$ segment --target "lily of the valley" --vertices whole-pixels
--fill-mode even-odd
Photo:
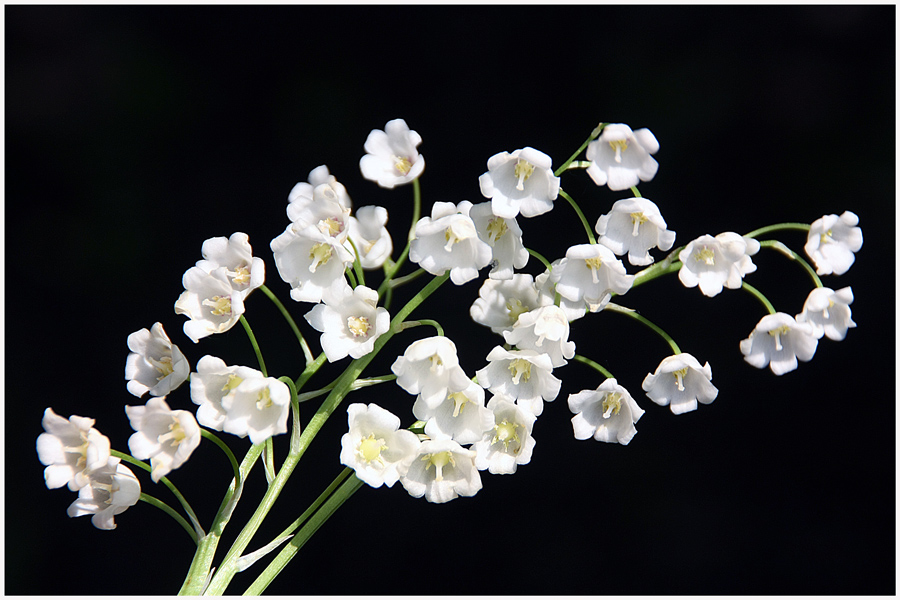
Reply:
[[[42,420],[44,432],[38,436],[36,446],[39,459],[46,467],[44,471],[45,483],[50,490],[67,485],[70,490],[75,491],[89,484],[90,472],[103,468],[110,457],[110,440],[94,428],[94,419],[73,415],[67,419],[58,415],[50,408],[46,408]]]
[[[375,404],[364,404],[356,403],[348,406],[348,421],[349,431],[341,438],[341,447],[340,462],[354,470],[358,478],[372,487],[379,487],[383,484],[391,488],[405,473],[416,456],[420,442],[417,435],[408,430],[400,429],[400,418]]]
[[[532,276],[524,273],[517,273],[507,280],[486,279],[479,290],[479,296],[470,307],[470,316],[476,323],[488,327],[494,332],[502,335],[504,331],[511,330],[520,315],[540,306],[539,296]]]
[[[522,241],[522,231],[515,219],[496,216],[492,211],[490,202],[473,205],[468,213],[475,225],[479,238],[490,246],[492,251],[492,268],[489,274],[490,279],[507,280],[513,277],[514,269],[524,268],[529,259],[529,254]]]
[[[493,214],[506,219],[512,219],[520,214],[524,217],[534,217],[550,211],[559,192],[560,179],[554,175],[551,167],[552,159],[544,153],[529,147],[511,152],[500,152],[489,159],[487,165],[488,171],[479,177],[479,183],[482,194],[490,200]]]
[[[823,287],[812,290],[804,304],[802,312],[795,317],[798,322],[812,324],[814,335],[820,339],[825,336],[832,340],[839,341],[844,339],[849,328],[856,327],[856,323],[852,320],[850,305],[854,300],[852,290],[849,286],[836,291]]]
[[[203,259],[195,263],[197,267],[208,273],[218,269],[223,269],[227,279],[233,289],[242,295],[243,300],[255,289],[264,284],[265,280],[265,266],[262,258],[253,256],[247,233],[235,232],[229,238],[221,237],[210,238],[204,241],[201,248]]]
[[[418,448],[418,453],[411,463],[405,475],[401,476],[400,481],[404,488],[414,497],[425,497],[429,502],[442,503],[452,500],[460,496],[474,496],[482,487],[481,477],[474,463],[476,452],[465,448],[447,436],[422,442]]]
[[[344,276],[344,271],[353,261],[354,257],[342,244],[340,240],[313,227],[297,228],[291,223],[284,232],[272,240],[270,245],[278,272],[282,279],[291,286],[291,297],[296,301],[316,303],[321,302],[324,296],[329,294],[338,295],[343,287],[350,287]]]
[[[418,340],[409,345],[402,356],[397,357],[390,370],[397,376],[396,383],[408,393],[420,396],[420,400],[430,407],[436,408],[452,393],[465,390],[471,382],[459,364],[456,345],[446,336],[435,336]]]
[[[304,316],[311,326],[322,333],[320,337],[321,346],[329,362],[335,362],[349,356],[355,359],[372,352],[376,339],[390,328],[390,316],[385,308],[376,306],[378,299],[378,292],[365,286],[358,286],[352,289],[348,285],[336,294],[324,297],[324,302],[316,305]]]
[[[555,285],[556,293],[573,303],[584,303],[590,312],[597,312],[603,309],[609,301],[613,293],[621,295],[630,289],[634,279],[634,275],[628,275],[621,261],[615,257],[613,251],[601,244],[583,244],[570,247],[566,253],[566,257],[560,261],[549,276],[549,280]]]
[[[483,387],[490,390],[493,394],[502,395],[515,400],[517,405],[537,416],[541,416],[544,401],[549,402],[556,398],[560,390],[561,380],[552,375],[553,365],[549,355],[531,350],[508,350],[496,345],[486,357],[489,362],[487,366],[476,372],[477,382]]]
[[[131,426],[136,432],[128,439],[128,445],[132,455],[139,459],[151,459],[151,479],[156,482],[173,470],[184,464],[200,443],[201,434],[200,429],[193,415],[188,410],[171,410],[163,397],[154,397],[149,399],[145,406],[126,406],[125,410]]]
[[[410,243],[409,259],[433,275],[442,275],[449,270],[451,281],[458,286],[476,278],[480,269],[490,264],[492,257],[492,248],[479,238],[476,227],[468,212],[472,205],[469,201],[463,201],[458,204],[439,202],[433,203],[431,216],[420,219],[415,226],[415,238]]]
[[[805,251],[815,264],[817,274],[822,275],[834,274],[840,275],[846,272],[851,267],[855,260],[855,252],[859,251],[863,243],[862,229],[857,226],[859,221],[858,217],[854,212],[846,211],[839,216],[835,214],[825,215],[811,224],[807,241],[804,247]]]
[[[373,269],[380,268],[391,255],[393,250],[392,238],[386,227],[388,216],[387,210],[383,207],[377,206],[364,206],[359,208],[355,215],[350,217],[349,230],[349,238],[353,243],[359,256],[360,264],[363,269]]]
[[[485,396],[484,389],[469,379],[467,387],[462,390],[448,393],[444,401],[435,406],[430,406],[419,397],[413,405],[412,411],[415,418],[425,422],[424,433],[432,438],[448,436],[461,444],[470,444],[480,440],[484,431],[493,425],[493,416],[490,410],[485,407]]]
[[[741,287],[743,278],[747,274],[756,271],[756,266],[750,257],[759,251],[760,245],[758,241],[732,232],[725,232],[716,236],[704,235],[690,242],[679,254],[679,259],[682,263],[678,276],[683,285],[690,288],[699,286],[702,293],[710,298],[721,292],[723,288],[736,289]]]
[[[182,282],[185,290],[175,302],[175,313],[186,315],[189,319],[183,326],[185,335],[196,343],[202,338],[230,330],[239,320],[244,311],[243,292],[234,288],[225,269],[218,268],[208,272],[197,266],[191,268],[184,274]]]
[[[327,184],[332,190],[335,198],[343,208],[352,209],[352,202],[345,188],[329,171],[327,165],[321,165],[315,168],[309,173],[307,182],[300,182],[295,185],[290,192],[288,198],[289,204],[300,203],[298,204],[305,205],[313,201],[314,189],[321,185]]]
[[[69,507],[67,511],[68,516],[73,517],[92,515],[92,524],[99,529],[110,530],[117,528],[113,518],[138,502],[141,492],[140,483],[131,470],[121,464],[119,458],[110,457],[104,465],[91,473],[90,481],[79,489],[79,496]]]
[[[178,387],[189,377],[190,365],[178,347],[172,344],[161,323],[156,322],[149,331],[145,328],[130,334],[127,339],[128,347],[131,351],[126,360],[125,375],[128,391],[139,398],[148,392],[154,396],[165,396]]]
[[[651,400],[662,406],[669,405],[673,414],[681,414],[698,409],[698,403],[709,404],[717,397],[718,390],[711,382],[712,374],[709,362],[702,366],[696,358],[686,352],[664,358],[654,373],[647,375],[642,384],[643,389]]]
[[[648,265],[654,261],[648,251],[654,247],[666,252],[674,245],[675,233],[669,230],[656,204],[646,198],[639,197],[616,201],[609,213],[599,217],[595,229],[600,237],[598,241],[612,250],[615,254],[620,256],[627,253],[629,262],[633,265]]]
[[[547,305],[521,314],[511,330],[503,332],[505,341],[521,350],[526,349],[548,354],[554,368],[563,366],[575,355],[575,343],[568,340],[570,327],[565,312],[560,308],[554,305]]]
[[[517,466],[529,463],[536,443],[532,435],[532,429],[537,416],[515,404],[512,400],[496,394],[490,400],[487,407],[492,415],[490,427],[471,448],[476,452],[475,465],[479,470],[487,470],[493,474],[512,474],[516,472]]]
[[[633,131],[627,124],[609,124],[604,129],[600,136],[589,144],[585,156],[591,163],[587,170],[588,175],[599,186],[608,185],[612,191],[623,190],[638,185],[639,181],[649,181],[654,177],[658,169],[658,163],[652,157],[659,149],[659,143],[649,129],[644,128]]]
[[[371,130],[364,145],[366,153],[360,160],[360,167],[363,177],[377,183],[380,187],[389,188],[408,183],[419,177],[425,168],[424,158],[418,152],[416,148],[423,140],[416,131],[410,130],[404,119],[395,119],[387,123],[384,130]]]
[[[627,445],[637,432],[635,425],[644,413],[626,389],[613,378],[608,378],[594,390],[585,390],[568,396],[568,404],[570,411],[576,415],[571,419],[575,438],[581,440],[592,438],[598,441]]]
[[[776,376],[795,370],[798,366],[798,359],[805,362],[811,360],[816,350],[818,342],[813,325],[806,322],[798,322],[792,317],[784,313],[777,313],[763,316],[748,338],[740,341],[740,348],[746,362],[760,369],[768,366]]]

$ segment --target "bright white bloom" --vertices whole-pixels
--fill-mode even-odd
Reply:
[[[711,382],[712,372],[708,361],[702,368],[698,360],[688,353],[682,353],[664,358],[653,374],[648,374],[643,381],[642,387],[650,399],[662,406],[669,405],[673,414],[680,414],[698,409],[698,402],[709,405],[716,397],[719,391]]]
[[[680,281],[689,288],[698,286],[704,295],[712,297],[720,293],[724,287],[736,289],[741,287],[743,276],[757,270],[750,257],[758,252],[760,245],[758,241],[732,232],[725,232],[716,236],[704,235],[690,242],[679,254],[679,260],[683,263],[678,275]]]
[[[204,241],[201,250],[203,260],[197,261],[196,266],[208,273],[218,269],[223,269],[232,288],[241,294],[244,300],[255,289],[264,284],[265,280],[265,264],[261,258],[252,256],[252,250],[247,233],[235,232],[229,238],[221,237],[211,238]]]
[[[549,355],[554,368],[563,366],[575,355],[575,343],[568,340],[570,326],[564,310],[554,305],[548,305],[521,314],[511,330],[503,333],[505,341],[521,350],[528,349]]]
[[[74,415],[67,419],[57,415],[51,408],[46,408],[41,423],[45,431],[37,437],[36,447],[40,462],[45,465],[44,476],[47,487],[53,489],[67,485],[70,490],[75,491],[87,485],[91,471],[103,468],[110,457],[110,440],[94,428],[94,419]]]
[[[381,268],[384,263],[391,255],[393,250],[392,239],[385,225],[388,219],[388,214],[385,208],[378,206],[362,206],[356,213],[355,217],[350,216],[349,235],[359,255],[360,264],[363,269],[372,269]]]
[[[149,399],[145,406],[126,406],[125,410],[131,426],[136,432],[128,440],[129,449],[134,457],[140,459],[151,459],[151,478],[155,483],[171,471],[180,467],[199,445],[201,436],[200,429],[193,415],[186,410],[171,410],[163,397],[154,397]]]
[[[67,513],[70,518],[92,514],[92,524],[99,529],[110,530],[117,528],[113,517],[123,512],[139,500],[141,491],[139,482],[130,469],[120,463],[120,459],[112,457],[107,460],[104,466],[92,472],[89,483],[79,489],[79,498],[69,506]]]
[[[628,275],[621,261],[615,257],[613,251],[601,244],[583,244],[570,247],[565,256],[553,270],[549,277],[560,296],[576,304],[583,300],[591,312],[599,312],[609,301],[612,294],[624,294],[630,289],[634,279],[634,275]]]
[[[207,355],[201,358],[197,365],[197,372],[192,374],[190,382],[191,397],[193,402],[199,406],[196,416],[199,423],[204,426],[215,430],[222,431],[228,415],[221,401],[234,390],[243,380],[262,377],[261,372],[246,366],[228,366],[221,358]]]
[[[385,308],[376,306],[378,299],[378,292],[365,286],[359,286],[352,290],[349,286],[334,297],[326,297],[323,304],[317,304],[304,317],[318,331],[323,332],[320,338],[321,346],[329,362],[340,360],[349,355],[355,359],[372,352],[376,339],[390,328],[390,316]]]
[[[145,328],[130,334],[127,339],[127,345],[131,351],[126,360],[125,375],[128,391],[139,398],[148,392],[154,396],[164,396],[180,386],[189,377],[190,365],[178,347],[172,344],[161,323],[156,322],[149,331]]]
[[[627,445],[638,431],[634,426],[644,413],[626,389],[617,383],[614,378],[608,378],[594,390],[584,390],[576,394],[570,394],[568,398],[569,410],[576,415],[571,419],[575,438],[581,440],[592,438],[598,441]]]
[[[522,231],[514,218],[505,219],[494,215],[490,203],[486,202],[472,206],[468,214],[474,222],[479,237],[492,248],[492,268],[489,274],[490,279],[508,280],[513,277],[514,269],[521,269],[528,263],[529,254],[522,241]]]
[[[243,293],[233,288],[225,269],[218,268],[209,273],[196,266],[190,268],[184,275],[182,280],[185,290],[175,303],[175,314],[185,314],[190,320],[184,323],[184,334],[196,343],[202,338],[227,331],[237,323],[244,310]]]
[[[390,369],[397,375],[397,384],[407,392],[414,395],[418,394],[423,402],[430,407],[438,407],[450,393],[465,390],[471,382],[459,365],[456,346],[450,339],[444,336],[435,336],[415,341],[409,345],[403,355],[397,358]]]
[[[418,398],[413,407],[413,414],[417,420],[426,421],[424,429],[426,435],[432,438],[448,436],[461,444],[470,444],[480,439],[483,432],[493,426],[493,415],[485,406],[485,393],[482,387],[470,380],[467,387],[460,391],[448,393],[446,399],[433,408]]]
[[[407,470],[410,464],[417,456],[417,450],[420,444],[418,436],[410,431],[400,429],[400,419],[388,411],[375,404],[364,404],[356,403],[348,406],[348,418],[349,430],[341,439],[342,448],[340,458],[341,463],[353,469],[359,479],[373,487],[379,487],[383,484],[391,488]]]
[[[415,227],[415,237],[410,244],[409,259],[433,275],[443,275],[449,268],[451,281],[458,286],[478,277],[478,270],[490,264],[492,257],[491,247],[479,238],[474,222],[468,214],[472,204],[466,200],[458,204],[439,202],[434,203],[431,217],[420,218]]]
[[[796,320],[801,323],[805,322],[812,325],[814,335],[819,339],[826,335],[829,339],[837,341],[845,339],[848,328],[856,327],[856,323],[851,319],[851,310],[849,306],[854,300],[851,287],[846,287],[836,291],[825,287],[812,290],[808,296],[801,313],[796,316]]]
[[[481,477],[474,464],[475,452],[464,448],[449,438],[440,438],[422,442],[418,449],[418,455],[410,465],[406,474],[400,478],[400,482],[413,497],[425,497],[429,502],[442,503],[452,500],[459,496],[472,496],[482,488]]]
[[[552,402],[560,392],[561,381],[552,374],[553,365],[550,356],[530,350],[509,351],[500,346],[495,346],[487,356],[489,363],[486,367],[476,372],[478,384],[497,395],[502,395],[515,400],[517,404],[538,417],[543,412],[543,401]]]
[[[675,233],[666,229],[667,225],[655,203],[645,198],[638,197],[616,201],[613,205],[610,213],[600,216],[594,228],[600,237],[598,241],[613,250],[616,255],[628,254],[628,260],[633,265],[649,265],[654,261],[647,250],[656,247],[663,251],[669,250],[674,245]]]
[[[483,195],[491,201],[493,214],[510,220],[520,214],[525,217],[534,217],[550,211],[558,194],[560,186],[560,179],[554,175],[551,168],[552,160],[547,154],[526,146],[511,153],[503,152],[494,155],[487,162],[488,171],[479,177],[479,184]]]
[[[556,286],[551,279],[551,272],[556,270],[564,259],[557,259],[551,265],[551,271],[546,270],[534,279],[534,285],[538,292],[538,300],[540,306],[547,306],[556,305],[557,299],[557,293]],[[575,301],[570,300],[560,295],[559,298],[559,306],[563,311],[568,321],[571,322],[581,318],[587,314],[588,310],[588,306],[583,298]]]
[[[364,178],[377,182],[380,187],[389,188],[408,183],[419,177],[425,168],[425,158],[419,154],[416,148],[423,140],[416,131],[410,130],[403,119],[395,119],[387,123],[384,130],[372,130],[368,136],[364,146],[366,153],[360,160],[360,168]]]
[[[818,342],[813,325],[807,322],[799,323],[792,317],[784,313],[777,313],[764,316],[755,327],[748,338],[739,343],[746,362],[761,369],[768,365],[775,375],[781,375],[796,369],[798,365],[798,359],[805,362],[811,360],[816,350]]]
[[[486,279],[479,290],[479,298],[475,300],[470,309],[470,316],[475,322],[488,327],[495,333],[501,334],[505,331],[511,329],[520,315],[540,306],[538,295],[532,276],[527,274],[514,274],[511,279],[505,280]]]
[[[513,403],[510,399],[496,394],[487,405],[493,415],[491,425],[480,440],[471,447],[476,452],[475,465],[478,470],[488,469],[491,474],[514,474],[518,465],[529,464],[535,444],[532,431],[536,416]]]
[[[588,174],[598,186],[608,185],[610,189],[615,191],[627,189],[636,185],[641,181],[650,181],[655,175],[659,165],[650,155],[658,151],[659,143],[653,134],[645,128],[634,131],[628,126],[623,124],[610,124],[605,127],[599,138],[589,144],[585,156],[591,163],[587,170]]]
[[[325,184],[329,185],[334,192],[334,196],[344,209],[352,209],[352,202],[344,186],[336,180],[334,176],[330,174],[327,166],[322,165],[310,171],[308,178],[308,182],[300,182],[296,184],[289,194],[288,200],[289,204],[298,203],[302,205],[313,201],[314,189],[319,186]]]
[[[305,203],[297,202],[290,203],[286,209],[294,231],[299,232],[308,228],[312,228],[328,237],[335,238],[337,242],[343,244],[348,237],[350,222],[350,209],[340,204],[338,197],[333,188],[327,184],[323,184],[314,188],[312,202]]]
[[[270,243],[278,272],[284,281],[291,285],[291,297],[296,301],[318,303],[328,294],[338,295],[343,287],[350,287],[344,276],[345,269],[353,262],[354,257],[336,238],[326,235],[313,226],[298,231],[293,224]]]
[[[808,235],[808,239],[804,247],[807,254],[814,262],[819,275],[835,274],[840,275],[844,273],[851,267],[855,260],[855,252],[859,251],[863,243],[863,237],[861,228],[857,227],[859,219],[855,213],[846,211],[839,216],[834,214],[826,215],[812,223]]]

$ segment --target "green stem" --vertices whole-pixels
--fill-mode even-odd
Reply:
[[[350,285],[352,288],[356,288],[358,284],[355,276],[354,275],[352,266],[346,269],[345,273],[349,280]]]
[[[577,204],[564,190],[560,189],[559,191],[559,195],[566,199],[575,210],[587,234],[590,244],[595,244],[597,243],[592,230],[583,213]]]
[[[240,481],[240,468],[233,453],[227,445],[216,435],[204,428],[200,428],[201,436],[206,439],[210,440],[224,452],[228,458],[232,466],[235,477]]]
[[[756,288],[745,282],[742,282],[742,288],[749,292],[759,300],[766,308],[769,314],[774,314],[777,312],[771,302],[760,292]]]
[[[550,262],[546,258],[536,251],[531,249],[527,249],[530,255],[531,255],[538,259],[545,267],[548,272],[552,272],[552,267]]]
[[[636,186],[633,186],[630,188],[634,195],[634,196],[639,198],[642,197],[641,194]]]
[[[354,271],[356,274],[356,278],[360,285],[365,286],[365,279],[363,271],[361,264],[358,250],[354,242],[348,236],[347,240],[350,244],[353,250],[355,258],[352,266]]]
[[[682,246],[672,251],[662,260],[644,269],[636,274],[632,284],[632,289],[661,276],[680,270],[682,264],[678,259],[678,254],[684,247]]]
[[[575,354],[574,360],[581,362],[593,368],[605,376],[606,378],[615,379],[613,375],[609,371],[599,364],[592,360],[579,354]]]
[[[302,389],[305,384],[318,370],[326,360],[326,356],[323,351],[315,360],[307,364],[304,370],[294,383],[296,391]]]
[[[791,230],[796,230],[808,232],[810,229],[810,225],[805,223],[785,222],[786,223],[775,224],[763,227],[746,234],[742,237],[747,237],[754,238],[774,231]]]
[[[296,323],[286,308],[276,296],[263,284],[259,289],[273,302],[284,317],[293,331],[301,346],[307,364],[314,360],[310,349]]]
[[[256,355],[262,373],[264,377],[267,377],[267,373],[264,361],[256,339],[244,315],[241,314],[240,321],[246,332]]]
[[[385,270],[385,278],[377,291],[380,299],[390,287],[392,280],[406,260],[408,256],[411,241],[415,239],[415,229],[421,214],[421,190],[419,180],[415,179],[413,182],[413,213],[411,225],[407,239],[407,243],[398,260]]]
[[[399,287],[417,278],[426,273],[424,269],[420,268],[410,274],[394,279],[390,282],[389,287],[391,289]]]
[[[559,177],[561,173],[568,169],[570,164],[584,151],[588,144],[599,136],[608,123],[600,123],[591,133],[590,135],[572,156],[567,160],[555,171],[554,175]]]
[[[401,328],[405,330],[406,329],[412,328],[423,325],[427,325],[431,326],[435,328],[438,336],[444,336],[444,330],[437,321],[428,319],[421,319],[414,321],[408,321],[401,324]]]
[[[378,377],[359,379],[351,386],[351,391],[374,385],[388,381],[392,381],[396,379],[396,375],[392,374]],[[335,381],[318,390],[313,391],[300,394],[297,397],[299,404],[324,395],[333,389],[337,381]]]
[[[817,288],[823,287],[823,283],[813,268],[804,258],[781,242],[776,240],[766,240],[760,242],[760,246],[771,248],[778,251],[792,260],[799,263],[806,271],[809,274]]]
[[[199,544],[197,533],[191,525],[176,511],[167,504],[148,494],[142,492],[139,499],[147,503],[160,509],[173,518],[186,530],[194,543]]]
[[[675,343],[674,339],[658,326],[632,309],[612,303],[608,303],[605,309],[628,316],[640,322],[650,328],[666,341],[672,350],[674,355],[681,354],[679,346]]]

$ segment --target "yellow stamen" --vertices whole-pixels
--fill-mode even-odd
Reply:
[[[347,318],[348,329],[354,337],[359,337],[366,336],[370,326],[367,318],[360,316],[361,317],[352,316]]]
[[[528,382],[531,376],[531,367],[532,365],[528,360],[517,358],[511,361],[508,368],[512,376],[512,381],[514,385],[519,385],[520,380],[524,383]]]
[[[513,173],[518,180],[516,187],[517,190],[522,191],[524,190],[524,182],[530,178],[534,170],[534,165],[522,159],[518,159]]]
[[[227,296],[221,296],[217,295],[209,299],[203,300],[202,304],[211,307],[211,313],[216,316],[231,315],[232,313],[231,298]]]

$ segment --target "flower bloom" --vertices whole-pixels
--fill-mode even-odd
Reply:
[[[225,269],[215,269],[210,273],[197,266],[190,268],[184,275],[182,280],[185,290],[179,297],[175,304],[175,313],[186,315],[189,319],[184,325],[184,334],[196,343],[202,338],[227,331],[237,323],[244,310],[243,293],[233,288]]]
[[[855,260],[855,252],[859,251],[863,243],[862,229],[857,226],[859,220],[856,214],[850,211],[846,211],[839,216],[834,214],[824,216],[812,223],[804,249],[816,265],[817,274],[822,275],[832,274],[840,275],[846,272]]]
[[[486,279],[479,290],[479,296],[470,307],[470,316],[476,323],[490,328],[495,333],[502,334],[505,330],[511,330],[520,315],[540,306],[537,290],[532,275],[522,273],[513,275],[511,279],[505,280]]]
[[[702,368],[698,360],[688,353],[682,353],[664,358],[653,374],[648,374],[643,381],[642,387],[650,399],[662,406],[669,405],[673,414],[680,414],[698,409],[698,402],[709,405],[716,397],[719,391],[711,382],[712,373],[708,361]]]
[[[615,254],[620,256],[627,253],[631,265],[648,265],[654,261],[647,250],[656,247],[663,251],[669,250],[674,245],[675,233],[666,229],[667,225],[655,203],[645,198],[638,197],[616,201],[613,205],[610,213],[600,216],[594,228],[600,237],[598,241],[612,250]]]
[[[450,393],[465,390],[471,381],[459,365],[456,346],[449,338],[442,336],[434,336],[418,340],[409,345],[402,356],[398,357],[392,365],[391,370],[397,377],[396,383],[410,394],[418,394],[423,402],[430,407],[438,407]]]
[[[44,471],[45,483],[50,490],[67,485],[70,490],[76,491],[89,483],[90,473],[105,466],[110,457],[110,440],[94,428],[94,419],[74,415],[67,419],[57,415],[51,408],[46,408],[41,424],[46,431],[38,436],[36,446],[39,459],[46,467]]]
[[[340,240],[324,233],[315,227],[306,227],[298,230],[295,225],[291,223],[284,232],[272,240],[270,245],[278,272],[282,279],[291,286],[291,298],[297,301],[316,303],[321,302],[324,296],[330,294],[338,295],[342,287],[350,287],[344,276],[345,268],[352,264],[354,257],[342,244]]]
[[[219,237],[211,238],[204,241],[201,248],[203,259],[197,262],[196,266],[208,274],[217,269],[223,269],[227,280],[233,289],[241,294],[243,300],[255,289],[264,284],[265,278],[265,268],[264,261],[258,257],[253,257],[248,235],[241,232],[232,233],[231,238]]]
[[[560,186],[560,179],[554,175],[551,168],[552,160],[547,154],[526,146],[511,153],[503,152],[496,154],[489,159],[487,165],[488,171],[479,177],[479,183],[482,194],[491,201],[492,212],[499,217],[510,219],[521,213],[525,217],[534,217],[550,211],[558,194]]]
[[[485,396],[484,389],[469,379],[466,389],[448,393],[444,401],[432,408],[418,397],[412,408],[415,419],[426,421],[424,428],[425,434],[432,438],[447,436],[462,444],[470,444],[482,439],[482,433],[493,426],[493,416],[490,410],[485,407]]]
[[[323,333],[320,338],[322,348],[331,363],[349,356],[355,359],[372,352],[376,339],[390,328],[390,316],[385,308],[376,306],[379,297],[376,291],[365,286],[359,286],[353,289],[348,286],[334,297],[324,297],[324,304],[317,304],[305,316],[306,320],[317,330]]]
[[[502,395],[515,400],[517,404],[538,417],[543,412],[543,401],[551,402],[556,398],[560,390],[561,380],[552,375],[553,364],[549,355],[531,350],[521,350],[509,351],[500,346],[495,346],[487,356],[489,363],[486,367],[476,372],[478,384],[497,395]]]
[[[316,187],[326,184],[332,189],[335,198],[344,209],[352,209],[352,202],[345,188],[334,176],[330,174],[326,165],[321,165],[310,171],[308,178],[308,182],[299,182],[294,186],[289,194],[288,199],[289,204],[297,203],[304,205],[313,201],[314,191]]]
[[[608,185],[612,191],[623,190],[635,186],[641,181],[649,181],[654,177],[658,169],[658,163],[652,157],[659,149],[659,143],[653,134],[645,128],[634,131],[628,126],[623,124],[608,124],[598,138],[589,144],[585,156],[591,163],[587,170],[588,174],[598,186]]]
[[[127,339],[127,345],[131,351],[126,360],[125,375],[128,391],[139,398],[148,392],[154,396],[164,396],[180,386],[189,377],[190,365],[178,347],[172,344],[161,323],[156,322],[149,331],[145,328],[130,334]]]
[[[515,404],[509,399],[496,394],[487,405],[492,414],[493,418],[489,429],[485,431],[483,437],[473,445],[472,449],[476,452],[475,465],[478,470],[488,470],[493,474],[514,474],[518,465],[530,463],[535,441],[531,433],[537,416]]]
[[[764,368],[768,365],[774,374],[780,375],[798,368],[798,359],[805,362],[811,360],[817,347],[818,342],[813,325],[809,323],[799,323],[792,317],[784,313],[777,313],[764,316],[755,327],[748,338],[739,343],[746,362],[758,368]]]
[[[371,130],[364,145],[366,153],[360,160],[360,168],[364,178],[376,182],[380,187],[389,188],[408,183],[420,176],[426,166],[423,158],[416,149],[423,139],[416,131],[410,130],[403,119],[395,119],[387,123],[384,130]]]
[[[375,404],[364,404],[356,403],[348,406],[348,420],[349,430],[341,439],[342,450],[340,456],[341,463],[353,469],[361,480],[373,487],[379,487],[383,484],[391,488],[407,470],[410,464],[416,457],[420,442],[417,435],[407,430],[400,429],[400,419],[388,411]]]
[[[756,266],[750,257],[758,252],[760,245],[758,241],[732,232],[725,232],[716,236],[704,235],[690,242],[678,255],[682,265],[678,274],[679,280],[688,288],[699,286],[702,293],[710,298],[719,294],[723,288],[736,289],[741,287],[743,276],[756,270]]]
[[[612,250],[601,244],[581,244],[569,248],[564,259],[553,269],[549,277],[559,295],[574,303],[584,302],[591,312],[598,312],[608,303],[613,293],[624,294],[630,289],[634,279],[634,275],[628,275],[621,261],[616,258]]]
[[[415,225],[415,237],[410,244],[409,258],[430,273],[434,275],[443,275],[449,268],[451,281],[458,286],[478,277],[478,270],[488,265],[492,259],[492,248],[479,238],[474,222],[468,214],[472,204],[466,200],[457,204],[442,202],[434,203],[431,216],[420,219]]]
[[[570,394],[568,398],[569,410],[576,415],[571,419],[575,438],[581,440],[592,438],[598,441],[627,445],[638,431],[634,426],[644,413],[626,389],[617,383],[614,378],[608,378],[594,390],[584,390],[576,394]]]
[[[554,368],[563,366],[575,355],[575,343],[568,340],[570,326],[564,311],[555,305],[547,305],[521,314],[511,330],[503,333],[505,341],[521,350],[528,349],[549,355]]]
[[[385,225],[388,219],[388,214],[385,208],[378,206],[363,206],[357,211],[355,216],[350,216],[349,233],[349,238],[355,246],[359,256],[360,264],[363,269],[373,269],[380,268],[390,256],[393,250],[392,239]]]
[[[334,191],[327,183],[314,188],[313,201],[308,203],[295,202],[288,204],[287,214],[292,224],[292,229],[297,232],[310,228],[328,237],[335,239],[337,243],[343,244],[349,235],[350,216],[351,210],[341,205]]]
[[[130,469],[120,463],[120,458],[110,457],[104,465],[91,473],[90,481],[79,489],[79,498],[69,506],[67,513],[70,518],[92,514],[92,524],[99,529],[108,530],[115,529],[114,517],[139,501],[141,492],[140,483]]]
[[[200,429],[193,415],[186,410],[171,410],[163,397],[154,397],[149,399],[145,406],[126,406],[125,410],[132,428],[137,432],[128,439],[129,448],[134,458],[151,460],[151,478],[155,483],[174,469],[179,468],[199,445],[201,436]]]
[[[819,339],[826,335],[829,339],[837,341],[845,339],[848,328],[856,327],[856,323],[851,319],[851,310],[849,306],[853,301],[853,293],[849,286],[836,291],[825,287],[812,290],[804,304],[803,311],[795,317],[798,322],[812,324],[814,335]]]
[[[520,269],[526,266],[529,259],[529,254],[522,241],[522,231],[513,217],[508,219],[494,215],[490,203],[485,202],[472,206],[469,213],[475,225],[479,238],[490,246],[492,251],[492,268],[489,274],[490,279],[508,280],[513,277],[514,269]]]
[[[474,464],[475,452],[464,448],[448,437],[423,441],[418,448],[418,455],[411,463],[405,475],[400,478],[401,485],[414,497],[425,497],[429,502],[442,503],[452,500],[459,496],[472,496],[482,488],[481,477]]]

